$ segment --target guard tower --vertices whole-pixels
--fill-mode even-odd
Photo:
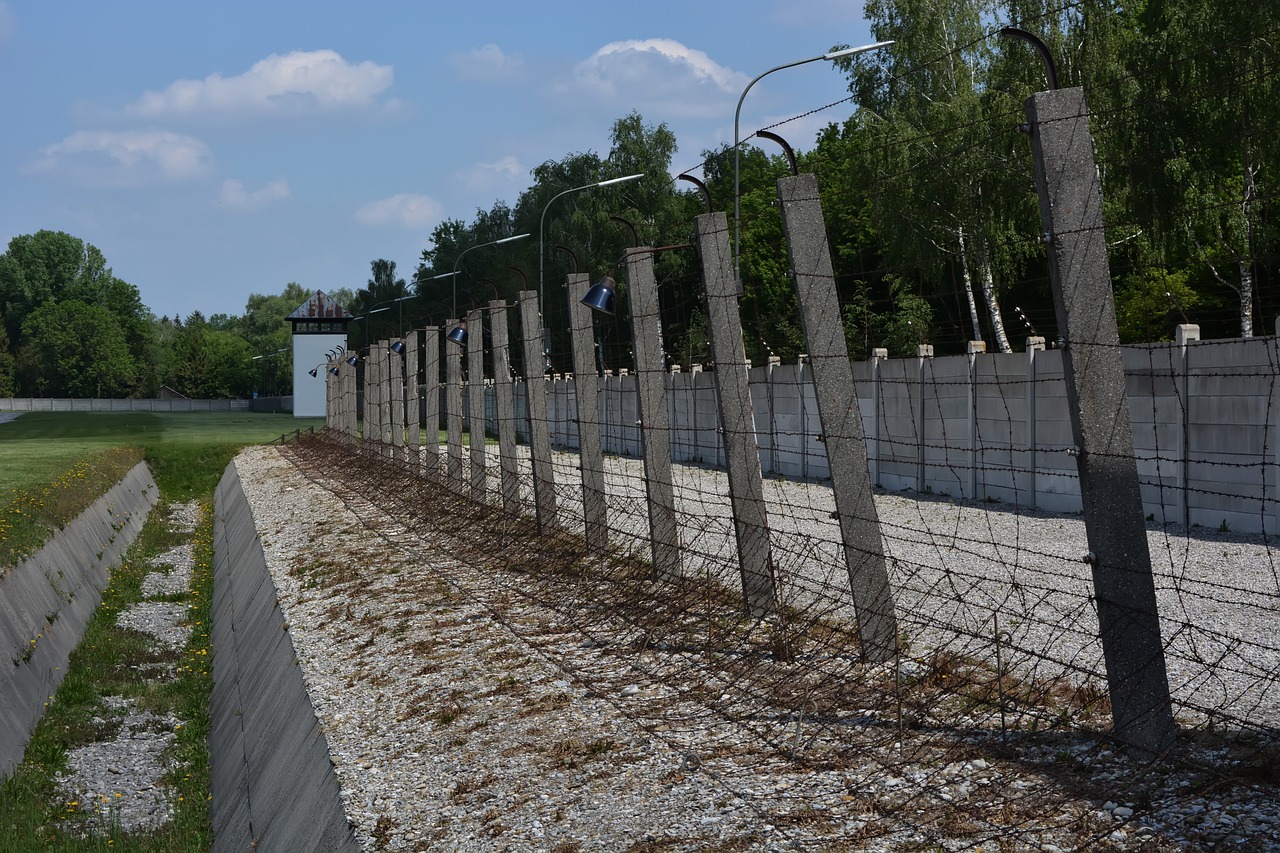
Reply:
[[[292,326],[293,356],[293,412],[295,417],[323,417],[326,413],[326,374],[324,368],[327,363],[326,353],[338,347],[345,349],[347,341],[347,329],[354,316],[319,290],[310,298],[287,317]],[[319,366],[314,375],[310,372]]]

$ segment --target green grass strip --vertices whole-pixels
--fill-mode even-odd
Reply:
[[[204,500],[195,535],[171,532],[166,523],[167,503],[159,503],[120,567],[113,572],[102,602],[70,660],[68,672],[28,746],[24,762],[0,790],[0,851],[41,851],[73,853],[132,850],[138,853],[206,853],[212,841],[209,811],[208,706],[211,685],[209,643],[211,620],[213,545],[213,513],[210,499]],[[140,710],[182,719],[168,756],[173,768],[161,783],[174,814],[170,822],[160,829],[125,835],[117,824],[104,829],[85,803],[65,797],[55,785],[55,774],[66,769],[67,754],[76,748],[113,737],[120,720],[103,699],[109,696],[125,697]],[[117,615],[141,599],[142,582],[152,557],[184,541],[193,541],[194,570],[189,590],[165,599],[186,603],[192,632],[188,647],[178,652],[154,648],[151,638],[116,626]],[[168,675],[155,676],[163,668]]]

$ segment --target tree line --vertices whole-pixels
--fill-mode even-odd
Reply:
[[[967,340],[983,340],[990,351],[1011,351],[1027,336],[1057,337],[1023,107],[1026,97],[1046,87],[1046,69],[1024,42],[999,37],[1000,27],[1015,25],[1042,38],[1055,58],[1060,86],[1083,86],[1090,107],[1121,337],[1127,343],[1168,340],[1177,322],[1199,322],[1204,337],[1247,337],[1268,328],[1278,309],[1274,287],[1280,236],[1273,188],[1280,176],[1279,4],[1224,5],[1205,0],[1084,0],[1057,5],[1035,0],[866,0],[873,38],[894,41],[892,48],[838,61],[855,109],[845,121],[829,123],[808,145],[794,138],[799,170],[818,174],[842,308],[840,321],[854,358],[880,347],[902,356],[929,342],[938,354],[964,351]],[[354,315],[349,344],[354,350],[423,325],[439,326],[495,299],[513,303],[521,290],[539,293],[552,370],[570,370],[566,272],[616,279],[621,311],[596,327],[605,367],[630,365],[624,252],[636,245],[655,247],[666,356],[672,364],[705,363],[710,357],[696,256],[690,244],[693,217],[707,209],[701,190],[673,176],[678,146],[672,130],[632,112],[612,123],[608,152],[578,151],[538,165],[513,205],[499,199],[470,218],[441,221],[407,279],[386,259],[373,260],[367,285],[328,292]],[[311,294],[292,282],[279,296],[251,295],[242,316],[153,318],[132,287],[114,276],[99,251],[69,235],[43,232],[14,239],[0,261],[0,386],[24,394],[150,394],[164,384],[188,396],[246,395],[255,389],[288,391],[289,329],[283,318]],[[793,360],[805,351],[774,185],[789,167],[779,148],[750,132],[739,152],[742,317],[749,358]],[[734,151],[727,145],[701,152],[689,171],[705,183],[714,209],[734,211]],[[597,187],[600,182],[638,174],[639,180]]]

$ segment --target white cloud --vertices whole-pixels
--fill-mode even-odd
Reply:
[[[217,203],[226,207],[244,210],[255,210],[277,201],[292,198],[287,179],[277,179],[256,190],[249,191],[241,181],[234,179],[228,179],[223,182]]]
[[[488,81],[508,81],[524,76],[524,62],[522,56],[505,54],[497,45],[490,43],[462,54],[453,54],[451,61],[456,72],[464,79]]]
[[[274,54],[256,63],[245,73],[229,78],[215,72],[202,80],[178,80],[161,91],[149,91],[126,109],[130,115],[145,117],[221,114],[290,114],[374,105],[379,95],[393,85],[393,68],[367,61],[356,64],[349,62],[333,50],[296,51],[283,55]]]
[[[211,163],[211,154],[205,143],[196,138],[167,131],[145,130],[141,131],[79,131],[42,150],[41,155],[31,167],[33,171],[57,171],[94,182],[109,183],[129,183],[155,176],[176,180],[198,177],[207,173]]]
[[[492,192],[503,193],[515,187],[527,174],[527,170],[514,155],[508,155],[498,160],[488,163],[477,163],[469,169],[461,171],[459,175],[464,184],[474,192]]]
[[[376,226],[385,225],[397,225],[412,229],[422,228],[439,222],[443,216],[443,205],[427,195],[403,193],[365,204],[358,209],[355,215],[357,220],[363,224]]]
[[[576,66],[571,84],[563,87],[565,94],[577,93],[606,101],[632,104],[643,112],[661,112],[669,115],[702,117],[710,111],[723,111],[725,104],[731,104],[749,80],[746,76],[718,64],[705,53],[671,39],[645,39],[614,42],[603,46],[590,57]]]

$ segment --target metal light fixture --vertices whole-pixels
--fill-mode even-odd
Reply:
[[[446,334],[446,340],[450,341],[456,345],[463,346],[467,343],[468,337],[465,319]]]
[[[308,372],[311,377],[316,378],[318,374],[319,366],[311,368]]]
[[[403,339],[396,339],[390,343],[389,347],[390,351],[398,355],[402,355],[406,349],[406,345]]]
[[[591,286],[580,302],[595,311],[612,315],[614,311],[616,292],[616,284],[613,278],[607,276]]]
[[[353,367],[357,366],[359,362],[359,357],[357,353],[352,353],[346,360],[347,364]]]
[[[335,377],[339,376],[339,370],[337,366],[335,366],[330,368],[328,372]]]

